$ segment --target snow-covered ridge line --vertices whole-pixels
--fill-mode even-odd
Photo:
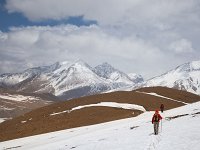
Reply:
[[[110,102],[99,102],[101,103],[93,104],[92,104],[80,106],[75,107],[70,110],[67,110],[60,112],[50,114],[51,116],[61,114],[68,112],[69,113],[76,110],[85,108],[90,107],[98,107],[96,106],[111,107],[125,109],[135,110],[139,110],[144,112],[146,111],[144,107],[139,105],[133,104],[122,103]]]
[[[185,104],[185,105],[190,104],[182,101],[181,101],[170,98],[160,95],[156,93],[150,92],[151,93],[145,92],[137,91],[135,92],[140,93],[154,96],[159,97],[173,101],[174,101]]]

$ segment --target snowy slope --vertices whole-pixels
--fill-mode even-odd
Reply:
[[[184,150],[182,149],[199,150],[200,148],[200,136],[199,132],[200,114],[200,102],[187,105],[175,109],[169,110],[161,114],[164,118],[162,122],[162,130],[160,126],[160,131],[159,135],[153,135],[153,126],[151,123],[151,118],[154,112],[146,112],[138,116],[138,117],[126,119],[95,125],[71,129],[39,135],[24,138],[3,142],[0,143],[0,149],[16,149],[25,150],[29,149],[34,150],[68,150],[72,149],[81,150],[105,150],[105,149],[109,150],[113,149],[120,150],[134,150],[132,149],[141,150],[153,150],[157,149],[168,150]]]
[[[171,88],[175,88],[180,90],[184,90],[200,95],[200,61],[192,61],[194,62],[187,63],[180,66],[175,69],[168,72],[160,76],[153,78],[149,80],[143,85],[144,87],[161,86],[165,86]]]

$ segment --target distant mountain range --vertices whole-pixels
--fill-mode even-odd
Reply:
[[[8,89],[16,92],[35,93],[49,93],[54,95],[58,97],[59,99],[64,100],[80,97],[102,93],[113,91],[127,90],[131,90],[143,87],[148,87],[161,86],[183,90],[194,93],[200,95],[200,61],[195,61],[181,65],[174,69],[166,73],[146,81],[145,82],[142,76],[134,73],[127,74],[113,67],[109,63],[104,63],[93,68],[86,63],[80,60],[72,62],[68,61],[62,62],[58,62],[53,65],[33,68],[24,71],[20,73],[9,73],[0,75],[0,89]]]
[[[3,89],[7,89],[20,92],[33,93],[50,93],[64,100],[79,97],[96,94],[124,87],[134,86],[134,85],[143,81],[143,78],[139,75],[135,74],[131,74],[131,77],[121,71],[112,67],[109,63],[104,63],[93,68],[84,62],[80,60],[77,61],[73,62],[66,61],[64,62],[58,62],[50,66],[46,66],[33,68],[23,71],[25,72],[10,74],[4,74],[0,75],[0,87]]]

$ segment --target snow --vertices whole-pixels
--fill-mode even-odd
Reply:
[[[18,95],[12,94],[14,95],[6,94],[0,94],[0,98],[8,100],[16,101],[20,102],[29,101],[36,100],[40,100],[40,98],[39,97],[29,96]]]
[[[79,60],[80,61],[72,62],[64,62],[60,63],[60,67],[51,73],[49,86],[50,85],[55,88],[55,93],[54,93],[56,96],[61,95],[65,92],[69,90],[75,89],[80,87],[89,86],[91,85],[100,83],[105,84],[110,84],[110,82],[100,77],[96,74],[95,74],[90,66],[83,62]]]
[[[126,74],[130,77],[130,79],[136,83],[140,83],[144,81],[143,77],[141,75],[133,73],[128,73],[130,74]]]
[[[52,116],[65,113],[67,112],[68,114],[70,111],[71,110],[68,110],[60,112],[50,114],[50,116]]]
[[[10,85],[14,85],[27,79],[29,76],[27,73],[26,75],[24,74],[19,75],[21,74],[16,74],[10,75],[9,73],[6,77],[6,75],[4,76],[0,76],[0,82],[2,82],[4,84]]]
[[[144,112],[146,111],[144,107],[139,105],[133,104],[122,103],[110,102],[99,102],[101,103],[87,105],[79,106],[74,108],[73,107],[71,111],[72,111],[88,107],[99,106],[111,107],[118,108],[127,109],[136,110],[140,110]]]
[[[7,118],[0,118],[0,123],[4,122]]]
[[[166,111],[161,114],[164,118],[162,122],[162,132],[160,124],[160,131],[159,135],[153,135],[153,126],[151,123],[151,119],[154,112],[145,112],[137,117],[119,120],[95,125],[76,128],[70,129],[38,135],[9,141],[1,142],[0,145],[0,149],[16,149],[25,150],[29,149],[34,150],[68,150],[72,149],[79,150],[123,150],[154,150],[158,149],[167,150],[184,150],[182,149],[199,150],[200,148],[200,133],[199,129],[200,119],[200,102],[190,104],[174,109]],[[170,120],[166,118],[179,115],[183,115],[185,114],[189,114],[184,116]]]
[[[132,85],[134,83],[127,74],[126,74],[122,72],[117,69],[116,69],[109,64],[105,62],[105,63],[102,64],[97,66],[94,68],[94,72],[99,76],[106,79],[111,81],[112,82],[117,83],[121,83],[129,85]]]
[[[159,97],[170,100],[174,101],[185,104],[189,104],[188,103],[181,101],[170,98],[160,95],[156,93],[150,92],[150,93],[138,91],[135,92],[140,93],[141,93],[150,95]]]
[[[194,61],[191,63],[191,67],[195,70],[200,69],[200,61]]]
[[[133,104],[122,103],[110,102],[101,102],[96,104],[84,105],[75,107],[70,110],[67,110],[60,112],[49,114],[52,116],[60,114],[67,113],[65,112],[69,113],[76,110],[85,108],[90,107],[94,107],[98,106],[109,107],[120,108],[124,109],[139,110],[144,112],[146,111],[144,107],[139,105]]]
[[[9,110],[7,111],[11,110],[14,110],[16,108],[9,108],[4,106],[0,106],[0,110]]]

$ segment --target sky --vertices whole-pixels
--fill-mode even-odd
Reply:
[[[192,61],[200,60],[200,47],[199,43],[200,35],[200,0],[104,0],[99,1],[95,0],[4,0],[0,0],[0,73],[8,73],[19,72],[31,67],[50,65],[58,61],[76,60],[81,59],[93,67],[102,63],[107,62],[116,68],[126,73],[135,73],[140,74],[146,79],[162,74],[182,64]]]

